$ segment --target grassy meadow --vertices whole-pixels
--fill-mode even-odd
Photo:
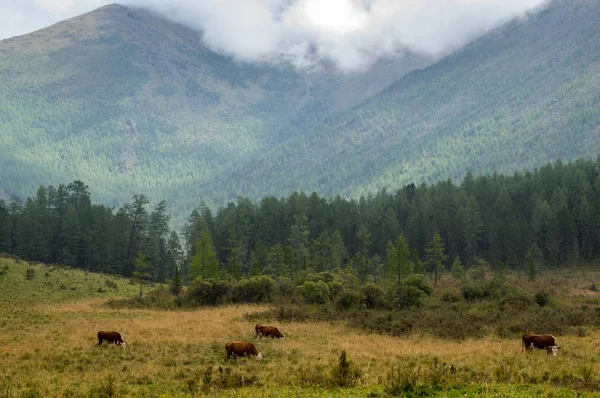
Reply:
[[[127,280],[57,268],[0,259],[2,299],[0,307],[0,397],[112,397],[277,396],[431,396],[550,396],[555,397],[600,396],[600,360],[597,355],[600,331],[589,328],[585,332],[557,336],[561,351],[557,357],[547,356],[545,352],[521,353],[520,340],[488,337],[482,339],[446,340],[416,333],[406,337],[394,337],[349,327],[345,323],[319,322],[289,322],[277,324],[286,335],[284,340],[255,339],[249,314],[266,311],[269,307],[256,305],[234,305],[182,311],[112,309],[105,305],[108,297],[128,296],[137,293],[138,287]],[[224,362],[225,342],[242,339],[253,341],[264,356],[262,361],[244,358]],[[118,330],[128,344],[126,348],[113,345],[95,347],[97,330]],[[583,286],[598,275],[586,273],[584,278],[571,281],[574,300],[585,299],[596,292],[577,289],[578,282]],[[339,363],[342,350],[347,352],[349,363]],[[27,279],[27,269],[35,269],[34,278]],[[56,273],[69,288],[61,289]]]

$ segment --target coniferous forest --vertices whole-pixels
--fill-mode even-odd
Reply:
[[[292,276],[308,268],[320,273],[338,268],[353,270],[362,282],[400,277],[407,263],[417,273],[430,273],[436,280],[438,272],[451,269],[452,264],[471,265],[484,262],[493,267],[525,268],[529,264],[563,267],[600,257],[600,159],[549,164],[532,172],[518,172],[511,176],[497,174],[474,177],[469,173],[459,185],[449,180],[430,185],[407,185],[395,192],[381,191],[375,195],[357,199],[325,198],[315,194],[295,193],[286,198],[265,197],[257,204],[244,197],[215,211],[201,204],[193,210],[181,231],[171,230],[165,202],[150,204],[146,196],[140,193],[119,209],[91,203],[89,187],[79,180],[66,185],[40,187],[34,197],[0,201],[0,251],[32,261],[63,264],[90,271],[133,276],[140,256],[147,265],[147,278],[158,283],[173,279],[175,271],[185,280],[225,277],[237,279],[253,275]],[[439,250],[438,261],[432,261],[431,253]]]

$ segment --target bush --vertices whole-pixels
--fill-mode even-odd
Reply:
[[[501,310],[507,310],[512,309],[521,311],[526,309],[534,304],[533,298],[528,294],[524,292],[515,292],[504,297],[501,301]]]
[[[344,290],[338,294],[335,300],[334,305],[337,310],[348,310],[360,307],[361,301],[361,296],[353,291],[348,290]]]
[[[332,371],[332,382],[334,386],[339,387],[349,387],[355,385],[360,377],[360,373],[358,369],[347,358],[347,354],[345,350],[343,350],[340,355],[338,364]]]
[[[25,274],[25,278],[28,280],[32,280],[35,278],[36,274],[36,272],[34,268],[28,267],[26,270]]]
[[[323,281],[316,282],[306,282],[296,288],[296,296],[305,302],[311,304],[323,304],[330,301],[331,296],[329,288]]]
[[[420,307],[423,303],[423,299],[427,296],[424,292],[416,287],[405,283],[401,283],[396,291],[396,303],[399,309],[404,309],[414,307]]]
[[[548,292],[542,290],[537,292],[534,297],[534,301],[541,307],[543,307],[549,304],[551,300],[551,298]]]
[[[233,298],[235,302],[252,303],[261,303],[270,302],[274,299],[276,285],[274,280],[267,276],[261,275],[263,276],[256,276],[245,280],[241,280],[233,287]]]
[[[462,297],[460,293],[457,289],[448,289],[441,293],[440,300],[444,302],[453,303],[458,302],[462,300]]]
[[[182,301],[190,305],[200,306],[209,305],[218,305],[228,302],[231,296],[232,287],[229,282],[221,280],[203,280],[200,278],[196,278],[186,290]]]
[[[383,289],[378,285],[374,283],[369,283],[361,288],[360,292],[362,299],[362,303],[369,309],[378,309],[385,308],[387,305],[385,298]]]
[[[342,283],[335,281],[328,284],[330,290],[334,297],[339,295],[344,289],[344,287]]]
[[[277,291],[280,296],[289,297],[293,296],[294,290],[294,284],[292,280],[290,278],[286,277],[278,277],[276,281],[276,287]]]
[[[422,291],[425,295],[429,296],[433,293],[433,289],[431,285],[427,282],[424,276],[420,274],[414,274],[403,281],[404,283],[415,287]]]

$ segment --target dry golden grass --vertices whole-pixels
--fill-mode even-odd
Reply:
[[[0,396],[104,397],[114,390],[114,396],[146,397],[151,396],[187,396],[203,390],[202,378],[207,368],[213,367],[213,379],[218,378],[220,366],[238,376],[254,382],[253,386],[236,390],[212,387],[212,394],[263,396],[270,392],[271,396],[317,394],[335,395],[364,394],[368,391],[381,391],[381,386],[389,383],[392,369],[400,370],[416,380],[426,380],[432,372],[452,366],[455,373],[442,375],[447,381],[465,385],[515,385],[538,384],[541,391],[553,391],[555,386],[567,386],[566,394],[576,390],[591,395],[597,384],[600,365],[597,356],[599,333],[594,331],[587,337],[557,336],[562,349],[558,357],[547,356],[545,352],[521,353],[520,341],[489,338],[479,340],[449,341],[428,337],[399,338],[362,332],[339,324],[319,323],[288,323],[279,325],[286,336],[284,340],[253,339],[253,323],[246,320],[243,314],[266,310],[266,307],[245,305],[210,308],[194,311],[115,310],[104,308],[102,299],[56,306],[39,305],[12,319],[10,327],[0,334]],[[361,372],[357,387],[350,390],[332,390],[328,382],[342,350],[346,350],[349,358]],[[224,364],[225,342],[241,339],[253,341],[265,357],[262,361],[243,358]],[[125,348],[111,345],[95,348],[97,330],[118,330],[129,345]],[[0,308],[3,313],[8,313],[8,308]]]

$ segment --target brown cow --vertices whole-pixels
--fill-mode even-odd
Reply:
[[[255,335],[259,337],[263,337],[280,338],[284,338],[285,336],[281,333],[277,327],[271,326],[256,325],[255,328]]]
[[[235,341],[233,342],[227,343],[225,347],[227,355],[225,360],[226,362],[229,358],[232,354],[235,360],[239,356],[253,356],[257,359],[262,359],[262,354],[257,351],[256,347],[252,343],[245,341]]]
[[[559,349],[562,349],[556,343],[555,337],[549,334],[526,334],[522,336],[522,347],[521,351],[526,350],[533,350],[534,348],[541,349],[545,349],[547,352],[547,354],[553,354],[553,357],[557,355]]]
[[[113,331],[99,331],[98,334],[98,341],[97,346],[101,346],[104,340],[110,343],[114,343],[117,345],[122,345],[123,347],[127,345],[127,343],[123,341],[123,340],[120,333]]]

